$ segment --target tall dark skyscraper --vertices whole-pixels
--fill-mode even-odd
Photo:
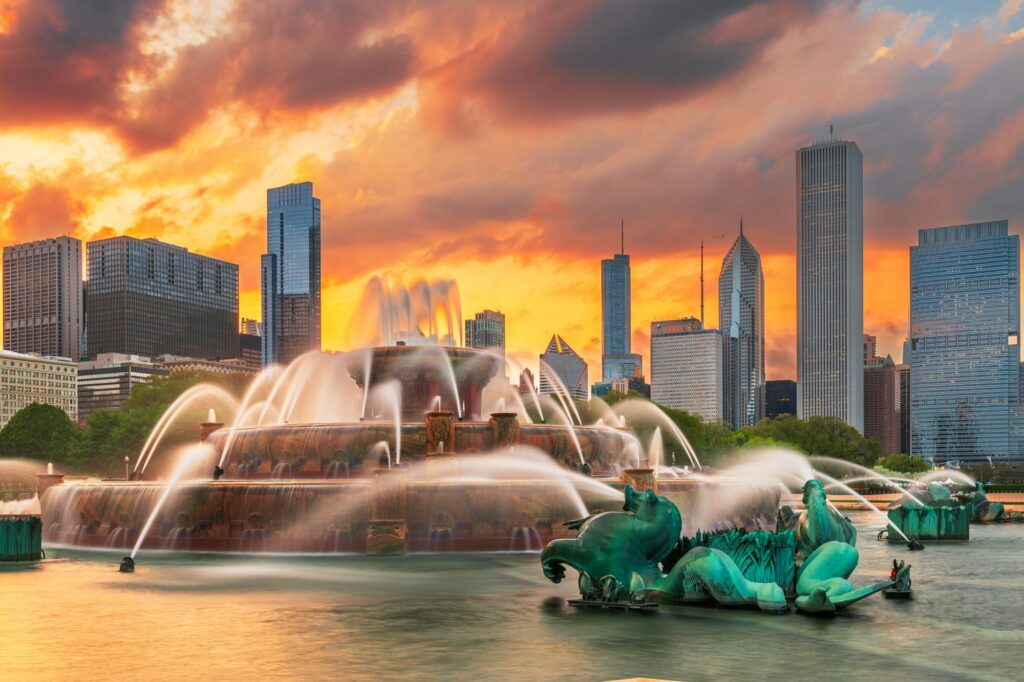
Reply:
[[[631,281],[630,258],[624,251],[624,227],[623,225],[620,240],[620,252],[609,259],[602,260],[602,381],[607,382],[620,379],[643,375],[641,355],[631,353]]]
[[[723,260],[718,287],[720,325],[724,344],[723,353],[723,419],[737,429],[756,424],[765,415],[764,280],[759,253],[745,236],[741,218],[738,236]]]
[[[55,238],[8,246],[3,248],[3,348],[16,352],[69,358],[76,361],[82,357],[83,320],[82,245],[78,239],[63,236]]]
[[[311,181],[267,189],[267,252],[261,259],[262,317],[264,327],[262,352],[264,365],[275,363],[286,364],[308,351],[321,349],[321,213],[320,200],[314,196]]]
[[[87,246],[87,281],[85,289],[86,334],[89,357],[104,353],[120,353],[154,357],[165,354],[207,359],[237,358],[239,353],[238,326],[238,265],[193,253],[184,248],[151,239],[140,240],[126,235],[90,242]]]

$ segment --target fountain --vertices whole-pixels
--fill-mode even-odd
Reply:
[[[672,500],[690,529],[712,531],[773,528],[785,485],[759,471],[704,472],[684,433],[653,404],[628,401],[603,410],[604,423],[586,427],[568,391],[555,380],[555,396],[530,394],[541,421],[535,424],[507,374],[510,365],[499,355],[457,346],[460,310],[455,283],[418,282],[407,288],[375,278],[364,296],[369,314],[358,316],[368,347],[341,353],[311,351],[284,367],[266,367],[239,399],[207,384],[190,388],[163,414],[137,458],[129,480],[46,479],[41,498],[46,543],[131,551],[126,567],[144,550],[310,552],[391,554],[440,551],[536,551],[552,540],[570,536],[563,523],[610,507],[629,483]],[[195,419],[196,409],[203,415],[197,445],[176,450],[173,457],[158,447],[167,433]],[[661,434],[685,451],[693,470],[664,466]],[[653,433],[645,444],[624,424],[627,416],[631,426],[648,425]]]

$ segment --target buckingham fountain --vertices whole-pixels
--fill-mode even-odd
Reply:
[[[540,374],[554,390],[542,395],[528,381],[517,387],[508,380],[523,368],[513,359],[459,346],[456,340],[461,311],[454,282],[421,282],[405,288],[376,278],[368,286],[359,318],[372,333],[367,347],[344,353],[310,352],[284,367],[269,366],[240,397],[203,383],[184,392],[159,420],[124,479],[106,480],[50,474],[39,476],[45,542],[51,545],[127,551],[121,571],[132,572],[139,551],[313,554],[542,551],[543,573],[557,583],[568,566],[577,569],[584,603],[646,603],[649,598],[668,601],[709,601],[781,611],[791,599],[801,611],[832,612],[875,592],[909,585],[909,568],[895,567],[890,581],[856,588],[847,580],[857,563],[856,532],[827,500],[821,478],[856,495],[848,486],[812,468],[808,459],[786,450],[768,451],[717,471],[703,467],[682,431],[654,404],[630,398],[610,407],[597,398],[582,412],[554,372],[541,363]],[[191,445],[167,448],[171,432],[200,421]],[[801,488],[804,510],[796,514],[786,503]]]

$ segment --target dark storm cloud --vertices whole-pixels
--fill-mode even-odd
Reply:
[[[19,5],[12,31],[0,35],[0,126],[77,122],[112,129],[135,151],[145,152],[170,146],[204,120],[213,108],[241,100],[262,113],[303,112],[380,94],[405,82],[412,74],[414,55],[411,38],[386,32],[402,4],[391,2],[331,2],[324,0],[240,3],[223,30],[204,43],[181,48],[165,74],[160,71],[165,58],[142,54],[140,28],[163,11],[164,1],[36,0]],[[130,76],[144,91],[130,100],[124,90]]]
[[[446,86],[484,95],[498,116],[537,120],[638,109],[679,99],[720,83],[748,68],[783,31],[813,17],[824,3],[804,0],[722,2],[718,0],[602,0],[598,2],[571,2],[551,0],[542,3],[520,20],[507,25],[499,41],[455,65],[444,77]]]
[[[0,36],[0,124],[34,124],[61,121],[102,121],[118,106],[117,93],[121,78],[126,71],[142,62],[131,41],[132,26],[158,3],[145,3],[132,0],[34,0],[18,5],[13,30]]]

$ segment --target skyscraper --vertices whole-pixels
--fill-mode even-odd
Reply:
[[[796,415],[797,388],[795,380],[772,380],[766,381],[766,416],[772,418],[785,414]]]
[[[854,142],[830,140],[799,149],[796,153],[797,254],[797,344],[798,414],[805,418],[818,415],[838,417],[863,432],[863,229],[862,154]]]
[[[264,326],[262,344],[264,365],[275,363],[286,364],[308,351],[321,349],[321,201],[314,196],[311,181],[267,189],[267,252],[261,260],[262,316]]]
[[[883,456],[900,453],[901,401],[900,371],[890,355],[884,358],[875,357],[872,349],[872,355],[864,368],[864,436],[876,439],[881,444]]]
[[[1019,236],[1009,234],[1006,220],[918,230],[918,244],[910,247],[911,453],[939,463],[949,460],[1016,459],[1021,455],[1017,432],[1019,402],[1020,346]]]
[[[629,256],[624,252],[624,225],[621,234],[620,252],[609,259],[602,260],[602,381],[607,382],[617,379],[643,375],[641,355],[631,353],[631,276]]]
[[[759,253],[745,236],[741,218],[739,235],[725,256],[720,273],[718,287],[720,324],[724,343],[723,352],[723,419],[737,429],[756,424],[765,414],[764,297],[764,280]]]
[[[3,247],[3,347],[18,353],[37,353],[44,356],[64,357],[77,361],[82,355],[83,322],[82,243],[73,237],[64,236]]]
[[[152,357],[165,354],[208,359],[236,358],[239,353],[238,326],[238,265],[190,252],[185,248],[150,239],[121,236],[89,242],[87,246],[87,282],[85,288],[85,303],[88,355],[92,357],[109,352]]]
[[[651,323],[651,401],[698,415],[705,421],[720,421],[722,417],[723,391],[722,386],[723,376],[722,365],[723,341],[719,330],[703,328],[699,319],[684,318],[676,320],[658,321]]]
[[[505,317],[504,313],[488,310],[475,314],[474,318],[465,321],[465,347],[481,350],[495,349],[503,358],[505,353]]]
[[[551,394],[556,392],[556,383],[554,377],[558,378],[564,385],[571,397],[578,400],[589,400],[588,369],[586,362],[558,335],[554,334],[544,353],[540,355],[539,384],[538,390],[540,394]]]

